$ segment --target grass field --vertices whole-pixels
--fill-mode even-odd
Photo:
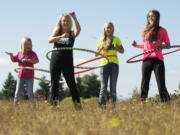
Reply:
[[[44,101],[38,101],[36,108],[32,108],[30,104],[26,102],[21,103],[14,109],[11,101],[0,101],[0,135],[180,135],[180,99],[172,100],[170,104],[166,104],[164,103],[147,101],[142,105],[140,101],[135,100],[129,101],[124,101],[118,102],[114,109],[111,104],[108,104],[106,109],[99,108],[98,104],[96,99],[92,98],[93,99],[82,100],[83,110],[77,112],[73,107],[71,99],[66,99],[61,102],[58,107],[54,108]]]

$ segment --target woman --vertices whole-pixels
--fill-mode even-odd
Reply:
[[[107,61],[105,58],[101,59],[101,64],[104,65],[100,70],[101,82],[101,87],[99,95],[99,103],[101,106],[102,107],[106,105],[106,103],[108,96],[107,88],[108,84],[108,80],[110,80],[110,96],[114,104],[116,101],[116,86],[118,77],[119,69],[118,58],[117,53],[124,53],[124,49],[121,42],[119,37],[115,36],[114,35],[114,26],[112,22],[105,22],[103,30],[102,35],[97,45],[97,52],[107,56],[109,60],[109,63],[107,63]],[[109,56],[112,55],[114,56]]]
[[[141,98],[143,102],[148,96],[149,86],[149,84],[152,71],[154,71],[158,87],[160,95],[162,102],[166,102],[170,101],[170,97],[168,92],[166,88],[165,81],[165,68],[163,59],[162,50],[161,50],[150,53],[144,55],[142,66],[142,72],[141,91]],[[136,41],[133,41],[132,45],[137,48],[141,48],[144,49],[144,52],[155,49],[159,47],[164,47],[168,48],[170,45],[170,41],[166,29],[162,27],[159,25],[160,19],[160,15],[159,11],[155,10],[150,10],[147,15],[147,23],[142,35],[143,44],[139,44],[138,45]]]
[[[52,54],[50,64],[51,85],[51,100],[54,105],[57,105],[58,95],[59,85],[59,81],[61,73],[63,73],[64,76],[71,93],[73,102],[76,109],[80,109],[81,107],[79,93],[76,86],[74,73],[73,58],[73,51],[71,50],[58,50],[60,51],[52,52]],[[75,12],[74,12],[67,14],[63,14],[60,18],[55,26],[54,30],[52,34],[49,38],[49,43],[54,43],[54,48],[69,47],[73,47],[74,45],[75,38],[78,36],[81,30],[80,25],[76,17]],[[73,25],[72,19],[74,20],[76,28],[76,31],[72,31],[72,23]]]

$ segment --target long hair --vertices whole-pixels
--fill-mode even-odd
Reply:
[[[72,20],[70,16],[71,15],[66,14],[62,14],[62,15],[58,20],[53,31],[53,36],[57,36],[62,34],[62,24],[61,26],[62,18],[66,17],[64,18],[67,18],[70,22],[70,26],[71,24],[70,29],[71,32],[72,24]]]
[[[143,32],[143,35],[146,39],[147,40],[151,42],[154,41],[156,41],[158,37],[158,33],[160,26],[159,25],[160,19],[160,15],[159,11],[155,10],[150,10],[147,15],[147,23]],[[148,21],[149,13],[153,13],[155,16],[155,20],[153,24],[150,24],[149,19]]]
[[[102,41],[105,42],[107,39],[108,41],[107,36],[105,30],[105,28],[108,24],[112,29],[112,35],[110,39],[110,44],[112,42],[112,38],[114,34],[114,26],[112,22],[106,22],[104,25],[103,30],[101,36]]]
[[[26,47],[24,47],[26,42],[31,42],[32,45],[32,41],[31,38],[27,37],[23,37],[21,40],[21,51],[24,52],[25,48]]]

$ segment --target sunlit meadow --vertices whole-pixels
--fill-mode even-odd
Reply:
[[[59,103],[58,107],[53,107],[45,101],[37,101],[35,108],[27,102],[21,102],[15,109],[11,101],[0,101],[0,135],[180,135],[180,100],[179,98],[172,100],[170,104],[152,101],[148,100],[143,104],[136,99],[131,100],[127,101],[119,101],[113,108],[113,105],[109,103],[105,109],[100,108],[97,103],[97,99],[94,98],[86,100],[82,100],[83,110],[78,111],[74,109],[71,99],[68,98]]]

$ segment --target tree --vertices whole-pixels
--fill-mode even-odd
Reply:
[[[65,96],[66,92],[65,94],[64,85],[65,81],[64,83],[61,75],[60,81],[61,81],[59,84],[59,93],[58,94],[59,100],[62,100]]]
[[[86,98],[97,97],[99,96],[100,86],[100,82],[97,78],[97,75],[94,74],[88,75],[87,74],[81,77],[80,76],[76,77],[76,82],[77,88],[79,92],[81,97]],[[63,87],[59,89],[62,91],[59,91],[59,95],[60,99],[64,99],[62,98],[67,97],[71,96],[70,91],[68,87],[65,87],[63,90]]]
[[[35,92],[35,97],[38,98],[43,98],[44,97],[46,101],[47,99],[48,101],[48,99],[50,95],[50,82],[46,80],[46,78],[47,77],[43,76],[42,75],[41,80],[39,83],[39,87]],[[59,86],[59,100],[63,100],[62,99],[64,96],[63,92],[63,88],[64,82],[61,82]],[[60,80],[62,81],[62,77]]]
[[[82,95],[82,93],[84,89],[84,86],[82,84],[82,80],[81,82],[82,78],[78,75],[76,78],[76,80],[77,88],[80,94],[81,97]]]
[[[77,87],[80,92],[80,96],[84,98],[98,97],[99,96],[100,86],[100,82],[97,78],[97,75],[95,74],[87,75],[87,74],[82,77],[79,77],[79,76],[75,79],[77,79]]]
[[[139,98],[140,98],[140,92],[137,87],[133,89],[132,95],[132,99]]]
[[[7,79],[5,81],[0,95],[1,95],[2,98],[7,99],[12,99],[14,96],[16,88],[16,84],[17,82],[14,77],[11,73],[9,73]]]
[[[39,87],[35,92],[35,97],[38,98],[45,98],[45,100],[47,100],[49,96],[50,90],[49,91],[50,87],[49,84],[51,83],[47,81],[46,82],[46,78],[47,77],[43,76],[42,75],[41,80],[39,83]]]

